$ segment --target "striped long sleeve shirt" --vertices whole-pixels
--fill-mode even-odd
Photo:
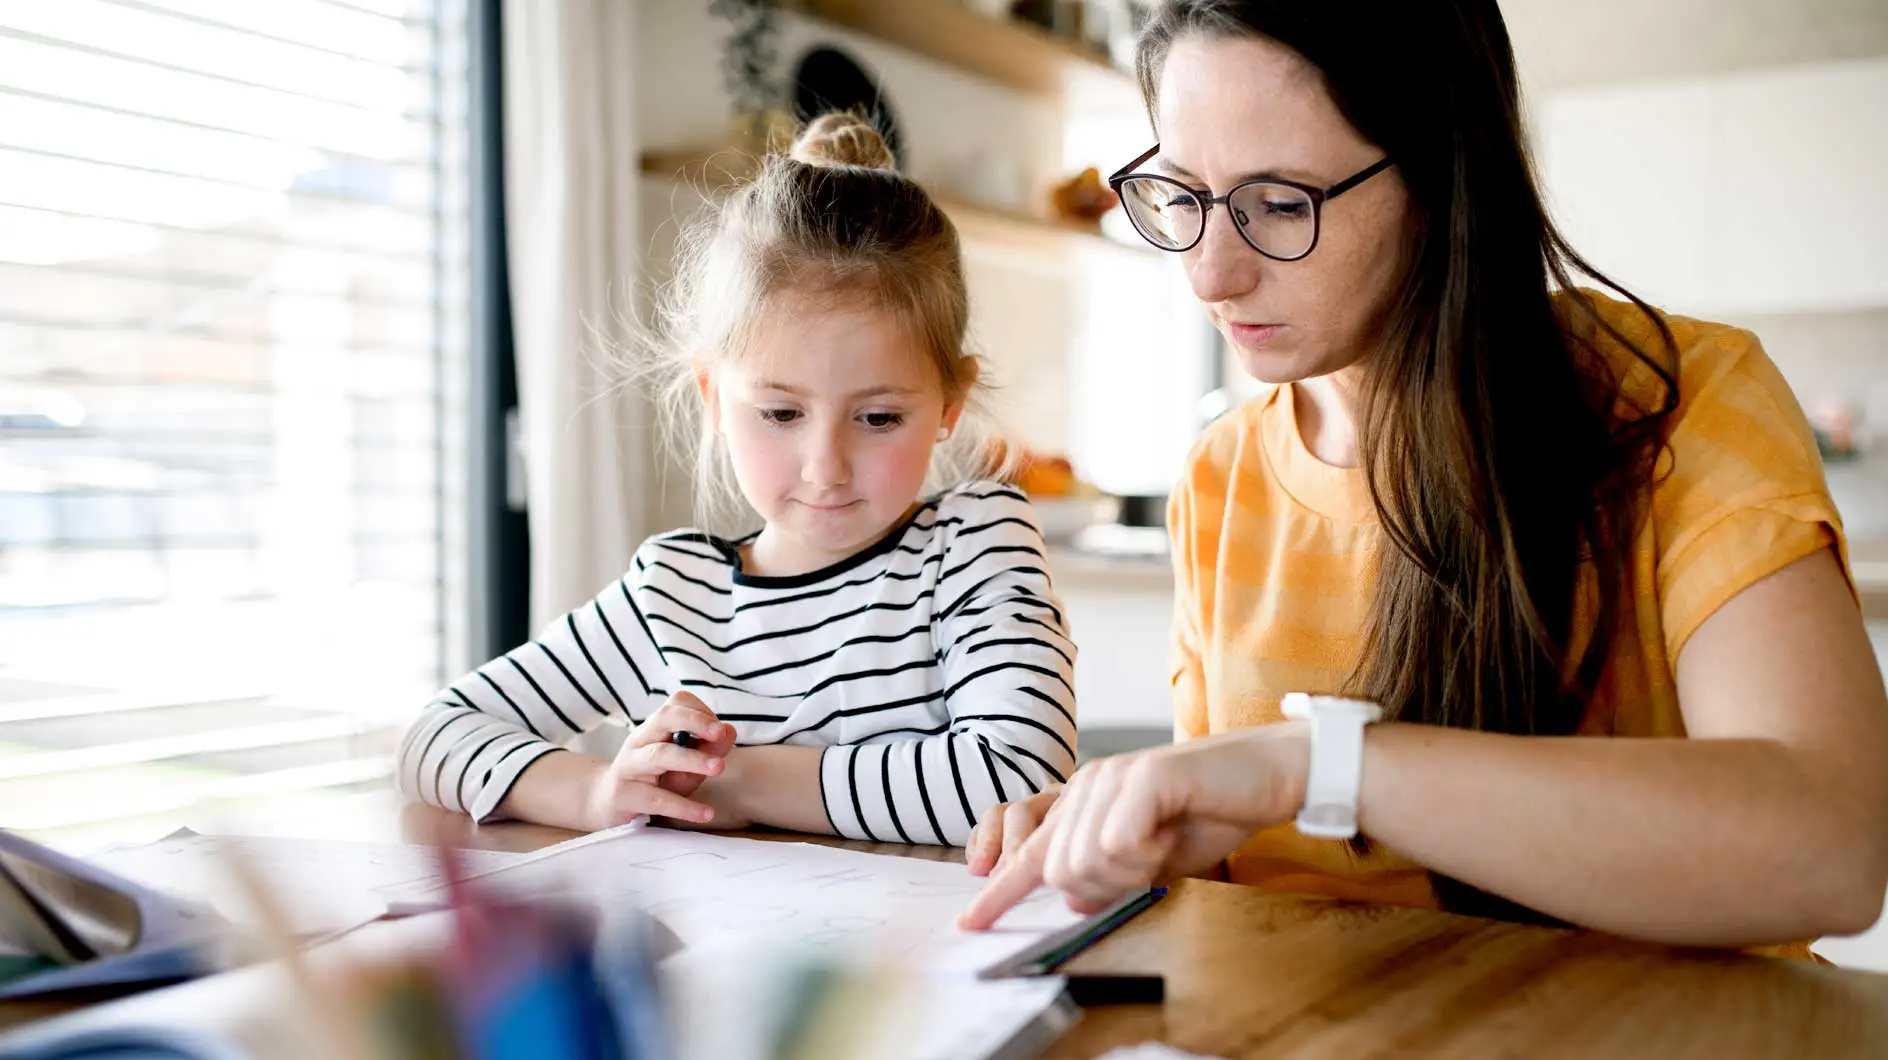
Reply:
[[[451,684],[430,703],[403,740],[397,774],[406,796],[487,820],[528,764],[582,733],[606,724],[634,725],[654,712],[671,692],[688,689],[737,730],[739,745],[788,744],[823,747],[820,792],[832,830],[846,838],[961,845],[984,810],[1064,780],[1075,766],[1074,647],[1047,571],[1041,533],[1026,499],[1011,486],[979,480],[938,495],[872,547],[830,567],[800,575],[772,578],[743,573],[736,542],[689,530],[659,535],[640,546],[629,572],[587,603],[551,623],[538,637]]]

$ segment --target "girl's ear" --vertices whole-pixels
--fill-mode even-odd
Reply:
[[[981,362],[973,356],[964,356],[963,361],[963,377],[958,387],[956,396],[947,402],[942,420],[939,441],[944,440],[949,434],[954,432],[966,408],[970,394],[974,389],[981,372]]]
[[[706,368],[697,368],[694,378],[704,409],[704,421],[713,433],[719,435],[721,431],[720,414],[718,399],[718,391],[711,372]]]

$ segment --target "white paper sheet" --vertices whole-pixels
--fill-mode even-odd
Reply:
[[[862,956],[941,973],[970,974],[1079,919],[1052,890],[1038,890],[987,933],[959,932],[954,921],[986,884],[959,864],[861,852],[802,843],[776,842],[631,826],[546,849],[484,877],[481,882],[502,892],[531,897],[559,895],[587,900],[602,906],[635,905],[655,917],[690,950],[741,952],[759,945],[848,950]]]
[[[867,973],[847,999],[825,998],[827,1027],[842,1027],[843,1043],[823,1038],[821,1045],[848,1056],[898,1058],[902,1060],[1007,1060],[1034,1057],[1078,1020],[1081,1012],[1063,996],[1064,980],[1055,977],[985,981],[967,977],[905,976]],[[805,995],[782,996],[782,977],[765,956],[735,963],[687,950],[661,968],[671,1023],[667,1055],[675,1060],[775,1060],[779,1054],[768,1015],[808,1003]],[[815,1048],[803,1040],[801,1056]],[[796,1019],[809,1019],[802,1007]]]
[[[331,934],[374,920],[387,911],[387,894],[403,887],[434,887],[444,883],[433,851],[424,846],[260,837],[209,836],[183,831],[150,845],[104,851],[87,859],[134,882],[209,905],[234,923],[258,927],[255,911],[230,872],[227,861],[218,848],[233,843],[259,871],[287,912],[292,932],[302,936]],[[468,873],[489,873],[521,861],[526,855],[464,850],[462,857]]]

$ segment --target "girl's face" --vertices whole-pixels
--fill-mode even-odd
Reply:
[[[934,365],[896,317],[878,308],[788,294],[773,301],[749,349],[703,372],[699,380],[713,426],[726,442],[740,490],[767,523],[749,558],[755,574],[780,575],[803,573],[843,560],[877,541],[911,511],[921,492],[940,432],[956,427],[962,401],[946,395]]]
[[[1324,204],[1316,249],[1300,261],[1282,262],[1264,257],[1244,242],[1221,207],[1211,210],[1200,243],[1182,255],[1192,289],[1252,377],[1280,384],[1329,374],[1353,365],[1366,353],[1403,273],[1412,228],[1410,196],[1394,166]],[[1214,39],[1195,35],[1174,41],[1160,77],[1155,111],[1162,149],[1148,167],[1219,196],[1243,180],[1265,175],[1326,188],[1379,161],[1384,151],[1363,139],[1336,108],[1318,71],[1298,54],[1271,40],[1248,37]]]

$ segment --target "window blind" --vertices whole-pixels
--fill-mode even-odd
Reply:
[[[175,815],[262,797],[301,798],[377,784],[387,774],[391,734],[454,666],[445,631],[460,590],[467,327],[467,90],[465,0],[0,0],[0,825],[82,844]]]

